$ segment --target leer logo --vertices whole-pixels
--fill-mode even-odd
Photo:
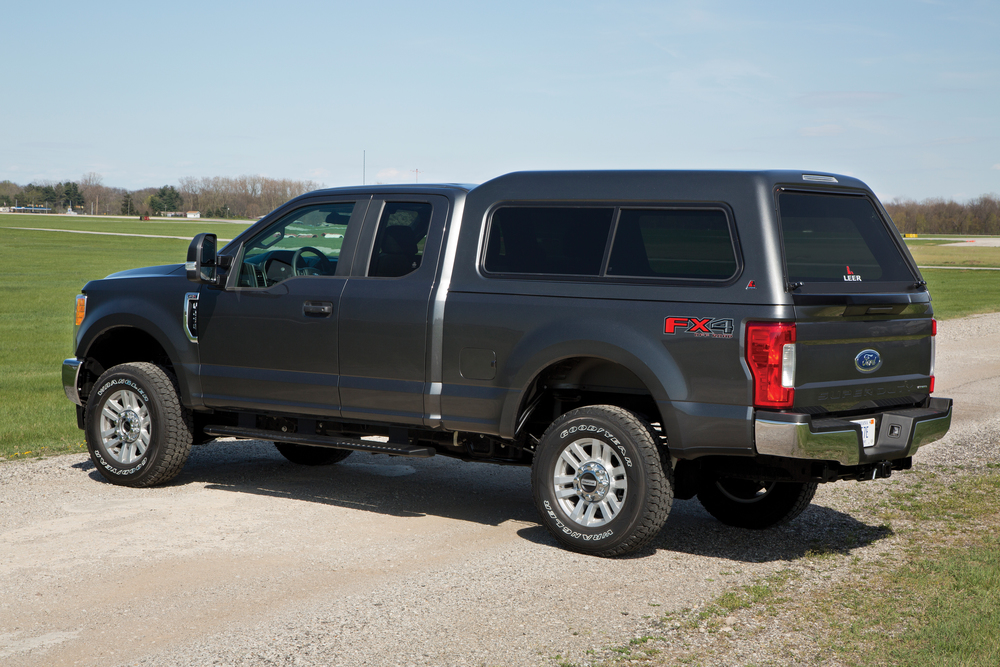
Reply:
[[[856,274],[851,270],[849,266],[845,266],[846,270],[846,273],[843,277],[844,281],[853,282],[861,282],[862,280],[861,275]]]

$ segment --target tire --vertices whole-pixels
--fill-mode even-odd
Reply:
[[[759,482],[741,479],[709,477],[699,487],[698,498],[705,509],[714,517],[726,525],[743,528],[760,530],[784,524],[796,518],[808,507],[817,489],[818,483],[786,482]]]
[[[289,461],[296,464],[311,466],[317,466],[334,464],[344,460],[351,455],[352,450],[348,450],[287,443],[276,443],[274,447]]]
[[[649,423],[633,413],[615,406],[602,405],[579,408],[565,414],[550,425],[539,442],[532,466],[532,484],[534,499],[544,525],[561,544],[572,550],[599,556],[618,556],[640,549],[659,533],[668,516],[673,499],[672,469],[661,460],[660,439]]]
[[[118,365],[106,371],[99,379],[87,402],[85,417],[85,435],[91,457],[98,471],[111,483],[131,487],[147,487],[165,483],[178,475],[188,458],[193,438],[193,421],[190,411],[181,406],[176,379],[168,371],[152,363],[136,362]]]

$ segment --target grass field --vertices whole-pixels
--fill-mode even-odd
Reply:
[[[227,224],[150,223],[89,218],[77,219],[60,216],[0,215],[0,251],[7,260],[0,265],[0,286],[4,292],[0,304],[0,458],[20,458],[82,449],[83,433],[76,428],[75,411],[61,389],[61,360],[72,355],[72,302],[87,281],[121,270],[143,266],[184,262],[188,240],[16,230],[10,227],[68,228],[127,233],[191,236],[201,231],[212,231],[227,239],[238,234],[244,226]]]
[[[1000,267],[1000,247],[987,247],[970,244],[963,246],[948,246],[949,241],[938,241],[934,240],[916,241],[907,240],[907,244],[914,259],[919,266],[961,266],[984,267]]]

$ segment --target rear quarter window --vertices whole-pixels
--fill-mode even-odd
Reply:
[[[623,208],[620,213],[606,275],[683,279],[726,280],[737,272],[737,261],[729,223],[724,211],[717,209],[633,209]]]
[[[509,206],[496,209],[491,219],[484,263],[486,271],[492,273],[547,274],[587,276],[599,276],[615,209],[611,207],[547,207]]]

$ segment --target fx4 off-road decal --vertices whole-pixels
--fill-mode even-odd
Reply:
[[[672,335],[679,334],[692,334],[699,337],[724,338],[733,338],[734,322],[733,318],[724,318],[674,317],[665,317],[664,334]]]

